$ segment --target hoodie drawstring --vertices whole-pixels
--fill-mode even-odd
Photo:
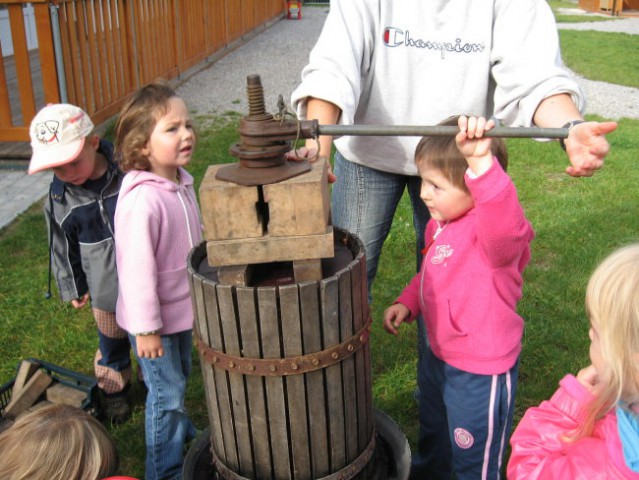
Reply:
[[[194,246],[189,217],[188,211],[183,198],[182,197],[179,190],[178,189],[177,194],[182,206],[187,224],[187,227],[189,238],[191,248]],[[188,199],[188,194],[187,197]]]

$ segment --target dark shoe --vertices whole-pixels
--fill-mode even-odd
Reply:
[[[127,398],[127,394],[117,394],[113,395],[103,395],[103,415],[113,423],[122,423],[129,419],[131,412]]]

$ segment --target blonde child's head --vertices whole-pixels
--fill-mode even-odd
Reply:
[[[118,467],[118,457],[115,446],[105,427],[97,420],[81,409],[65,405],[54,404],[43,407],[20,418],[7,430],[0,434],[0,477],[4,480],[98,480],[115,474]]]
[[[459,189],[469,193],[464,178],[465,173],[468,168],[468,163],[457,147],[454,136],[426,136],[421,139],[416,148],[415,159],[418,169],[422,166],[426,166],[430,168],[439,170],[448,180],[453,185]],[[507,149],[503,140],[499,138],[493,138],[491,145],[492,152],[496,156],[504,171],[507,169],[508,159]],[[459,116],[453,116],[439,123],[440,126],[457,126],[458,122]]]
[[[127,172],[131,170],[143,170],[147,171],[151,169],[151,164],[144,152],[158,119],[167,113],[170,107],[170,100],[179,96],[167,81],[160,79],[146,85],[137,90],[123,108],[115,124],[115,142],[118,160],[123,171]]]
[[[598,393],[598,400],[595,415],[601,415],[621,401],[630,405],[639,401],[639,244],[633,244],[615,251],[600,264],[590,278],[586,293],[586,308],[593,330],[598,334],[597,351],[591,345],[591,356],[602,389]]]

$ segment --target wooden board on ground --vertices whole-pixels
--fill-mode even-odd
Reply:
[[[5,417],[14,418],[18,415],[32,406],[40,396],[44,393],[48,386],[52,383],[53,379],[42,370],[37,370],[31,378],[21,390],[14,395],[4,411]]]
[[[9,428],[13,425],[14,421],[10,419],[2,417],[1,419],[0,417],[0,433],[1,433]]]
[[[23,360],[21,363],[16,376],[12,390],[12,395],[17,395],[24,387],[28,381],[36,371],[40,368],[39,364],[33,361],[29,360]]]
[[[78,408],[82,408],[82,406],[87,397],[86,393],[58,382],[56,382],[46,390],[46,398],[49,402],[57,404],[63,404],[73,406]]]

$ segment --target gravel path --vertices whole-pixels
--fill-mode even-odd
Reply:
[[[277,112],[277,100],[280,93],[288,105],[292,92],[300,81],[300,72],[307,62],[309,54],[321,30],[328,11],[328,7],[305,7],[302,20],[281,20],[208,67],[188,79],[178,88],[178,92],[185,100],[190,108],[200,114],[218,114],[233,110],[242,114],[249,113],[246,98],[246,76],[259,73],[264,87],[266,108],[269,113]],[[592,81],[576,76],[588,99],[587,113],[599,115],[607,119],[639,118],[639,89]],[[639,18],[613,19],[609,21],[559,24],[559,29],[593,30],[639,34]],[[563,14],[584,13],[577,9],[567,9]]]
[[[277,101],[280,93],[288,106],[293,91],[301,81],[301,71],[308,61],[309,53],[320,33],[328,11],[327,7],[305,7],[302,12],[302,19],[296,20],[282,19],[241,46],[229,53],[206,69],[194,75],[178,88],[177,92],[185,101],[189,108],[200,114],[219,114],[228,111],[237,111],[244,115],[248,113],[248,106],[246,98],[246,79],[248,75],[259,74],[264,88],[266,112],[273,113],[277,111]]]
[[[577,80],[584,91],[587,99],[587,113],[596,114],[608,119],[631,118],[639,118],[639,89],[596,81],[589,80],[576,75]],[[558,24],[559,29],[574,30],[589,30],[624,33],[639,35],[639,18],[628,18],[626,19],[613,19],[606,21]],[[584,11],[577,9],[563,9],[562,13],[568,14],[581,13]],[[639,62],[639,51],[636,57],[631,61]]]

